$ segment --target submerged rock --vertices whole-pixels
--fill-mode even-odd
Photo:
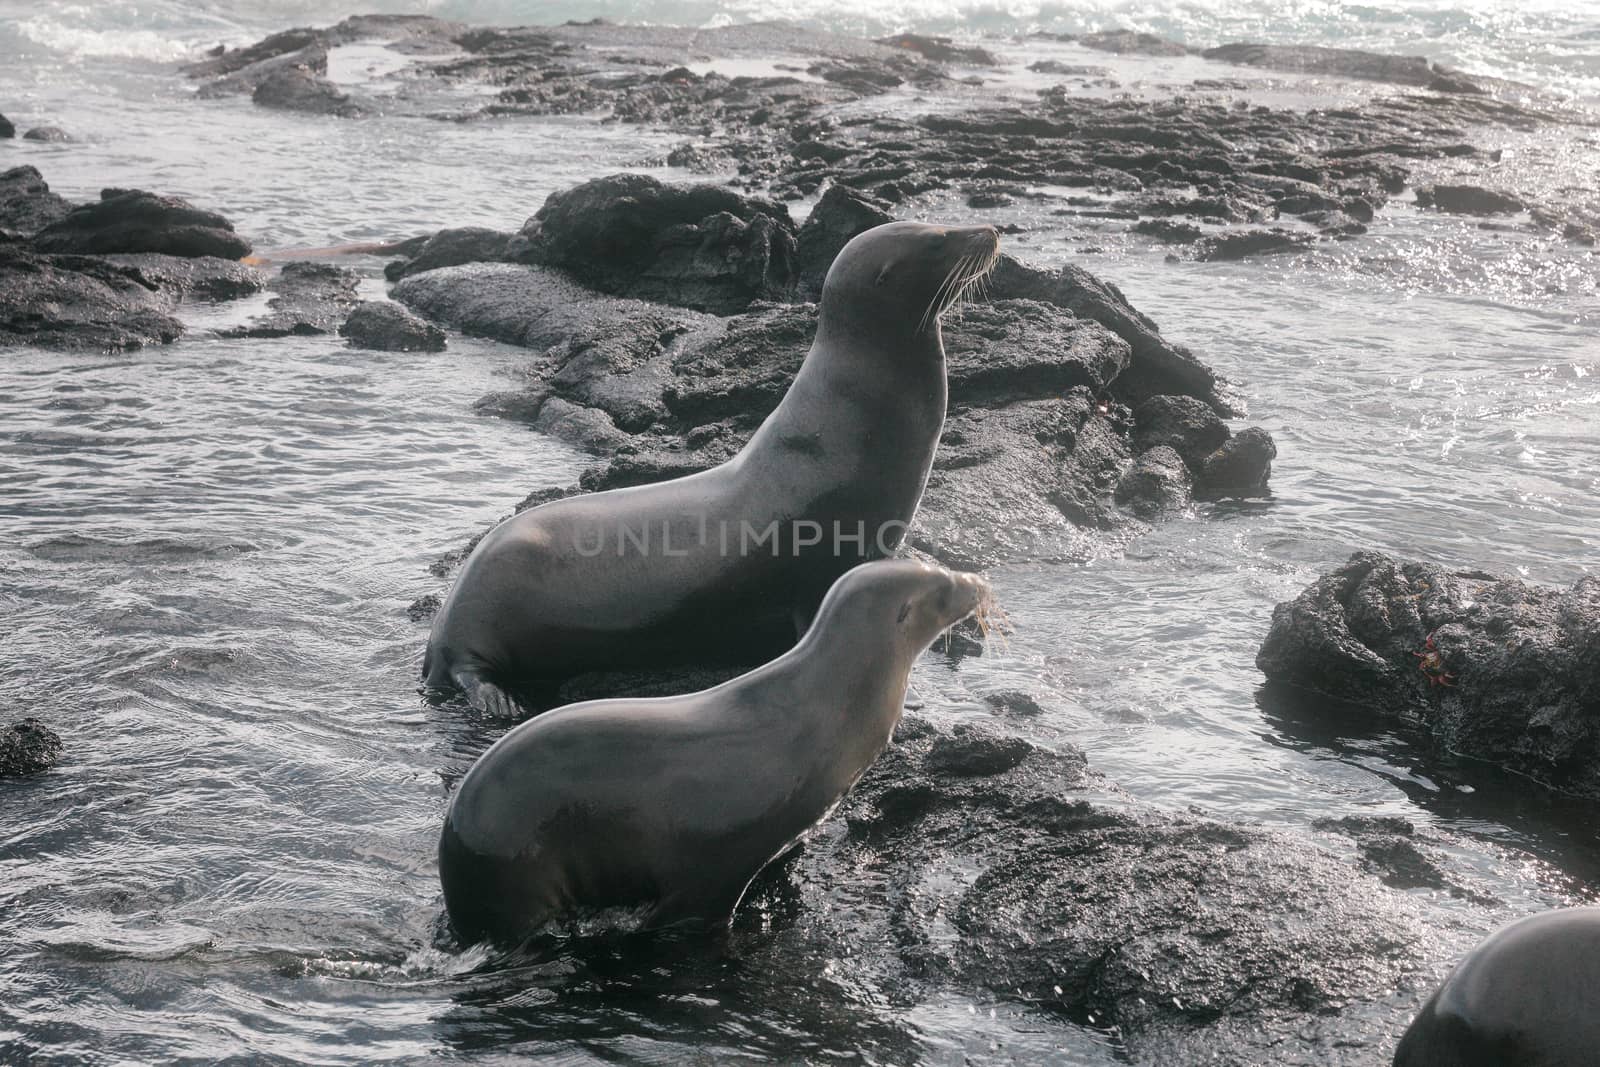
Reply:
[[[220,336],[269,338],[296,335],[328,334],[336,331],[352,307],[358,303],[357,289],[360,279],[353,271],[326,263],[292,262],[284,265],[278,277],[268,282],[266,288],[276,294],[268,301],[269,313],[246,324],[221,331]]]
[[[12,230],[28,236],[65,217],[72,209],[72,205],[62,197],[50,191],[40,172],[32,166],[24,165],[0,172],[0,230]]]
[[[1417,205],[1424,207],[1433,207],[1444,212],[1478,215],[1513,214],[1525,210],[1526,206],[1522,200],[1509,193],[1467,185],[1434,184],[1419,186],[1416,190]]]
[[[1316,240],[1312,235],[1280,229],[1254,230],[1202,238],[1196,244],[1197,258],[1203,261],[1234,261],[1256,256],[1304,250]]]
[[[1600,579],[1584,578],[1567,590],[1535,586],[1516,579],[1451,571],[1433,564],[1403,562],[1375,553],[1357,553],[1343,566],[1319,579],[1294,601],[1279,605],[1256,662],[1268,677],[1421,723],[1437,750],[1495,763],[1555,789],[1600,799]]]
[[[65,130],[55,126],[42,126],[29,129],[22,137],[26,140],[47,143],[69,143],[74,140]]]
[[[43,252],[96,254],[153,252],[177,256],[212,256],[236,260],[251,253],[251,246],[234,232],[231,222],[219,214],[195,208],[183,199],[136,190],[104,189],[100,201],[75,207],[65,216],[43,228],[33,239],[34,246]]]
[[[357,304],[338,331],[352,347],[384,351],[443,351],[446,345],[446,336],[442,330],[426,322],[400,305],[385,301],[370,301]]]
[[[1197,475],[1201,495],[1210,498],[1229,496],[1244,497],[1267,495],[1272,461],[1278,455],[1275,443],[1267,431],[1258,427],[1248,427],[1231,437],[1201,462]]]
[[[361,118],[373,113],[373,108],[356,100],[326,79],[304,66],[296,64],[283,66],[264,74],[254,87],[251,100],[256,105],[279,110],[285,110],[347,118]]]
[[[879,38],[877,43],[891,47],[915,52],[930,60],[980,66],[996,66],[1000,62],[994,54],[980,47],[956,45],[949,37],[927,36],[911,33],[903,33],[891,37]]]
[[[12,724],[0,731],[0,778],[19,777],[37,773],[50,768],[59,760],[63,747],[60,737],[36,718],[28,717]]]
[[[0,343],[36,344],[51,347],[113,351],[125,351],[174,340],[183,333],[183,325],[168,314],[169,301],[160,294],[158,286],[132,267],[121,267],[94,257],[37,254],[15,245],[0,243]]]
[[[1322,76],[1334,76],[1415,86],[1429,86],[1436,78],[1432,65],[1425,57],[1385,55],[1358,50],[1304,45],[1279,45],[1252,43],[1235,43],[1209,49],[1202,53],[1204,58],[1227,63]]]
[[[1081,35],[1076,38],[1077,43],[1095,50],[1116,54],[1128,54],[1152,56],[1181,56],[1189,54],[1185,46],[1148,33],[1119,29],[1114,29]]]
[[[529,264],[560,267],[591,288],[721,314],[739,311],[756,299],[782,295],[795,281],[795,231],[786,209],[772,202],[740,195],[718,185],[669,186],[645,175],[621,174],[593,180],[551,195],[541,209],[525,224],[511,250],[511,257]]]

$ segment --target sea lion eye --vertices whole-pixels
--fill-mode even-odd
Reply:
[[[911,612],[912,606],[911,602],[908,601],[902,605],[897,617],[897,623],[903,623]]]

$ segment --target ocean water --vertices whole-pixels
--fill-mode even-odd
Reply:
[[[415,677],[426,632],[403,608],[441,585],[425,568],[536,487],[570,483],[585,458],[519,425],[473,415],[471,401],[513,379],[527,353],[457,337],[443,356],[353,352],[334,339],[224,341],[207,333],[260,303],[192,311],[190,336],[177,346],[112,357],[0,348],[0,697],[9,718],[38,714],[67,738],[67,756],[55,772],[0,788],[0,1063],[500,1061],[516,1054],[670,1062],[748,1058],[1110,1062],[1102,1037],[1007,1006],[946,997],[899,1009],[837,959],[785,958],[746,940],[741,959],[670,958],[657,968],[568,961],[543,972],[485,972],[483,954],[442,951],[433,846],[450,778],[493,738],[493,730],[417,699]],[[1273,606],[1360,547],[1567,583],[1600,569],[1600,258],[1575,245],[1419,211],[1397,201],[1364,238],[1288,262],[1169,264],[1159,249],[1026,204],[984,217],[1027,227],[1007,248],[1039,263],[1077,262],[1116,283],[1169,333],[1236,381],[1280,447],[1270,501],[1200,507],[1107,556],[1076,565],[999,567],[991,576],[1017,629],[1003,650],[917,679],[928,697],[1024,688],[1050,710],[1024,727],[1039,744],[1073,743],[1139,800],[1291,829],[1328,814],[1395,814],[1514,850],[1527,862],[1482,872],[1515,909],[1550,903],[1600,875],[1596,813],[1474,766],[1425,760],[1415,736],[1264,691],[1252,661]],[[0,110],[20,125],[62,125],[76,144],[0,143],[0,168],[32,162],[60,193],[83,200],[105,185],[151,187],[225,212],[263,251],[405,236],[450,224],[515,228],[556,187],[656,159],[681,138],[572,118],[455,125],[401,117],[354,123],[273,115],[240,100],[196,101],[170,64],[208,46],[376,8],[503,23],[593,17],[702,26],[782,16],[845,32],[950,31],[1023,55],[1015,34],[1132,26],[1202,45],[1246,38],[1410,51],[1590,103],[1600,99],[1600,14],[1585,0],[1506,2],[1287,0],[1050,3],[888,0],[582,0],[327,4],[303,1],[0,3]],[[1594,182],[1600,149],[1569,131],[1485,135],[1537,189]],[[922,218],[966,218],[957,200],[914,204]],[[381,294],[377,262],[360,260],[371,295]]]

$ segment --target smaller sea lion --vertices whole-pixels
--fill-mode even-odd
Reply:
[[[902,711],[912,662],[948,627],[974,613],[989,594],[983,579],[904,559],[858,565],[834,583],[802,641],[781,657],[720,686],[683,696],[592,701],[557,709],[514,728],[487,751],[462,780],[451,802],[438,849],[447,912],[457,932],[468,940],[518,941],[552,918],[626,908],[641,927],[729,921],[753,876],[828,815],[887,745]]]
[[[1458,964],[1411,1024],[1395,1051],[1394,1067],[1591,1067],[1600,1062],[1600,906],[1554,910],[1514,922],[1491,935]]]

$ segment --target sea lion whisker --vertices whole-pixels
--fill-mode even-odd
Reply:
[[[951,286],[959,276],[966,256],[953,265],[941,281],[919,321],[917,333],[924,332],[945,309],[943,302],[947,288]]]

